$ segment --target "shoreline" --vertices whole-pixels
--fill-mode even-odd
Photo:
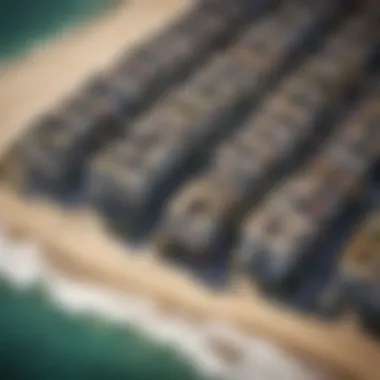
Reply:
[[[220,294],[194,281],[186,275],[155,259],[154,254],[144,257],[133,252],[129,255],[126,247],[105,233],[94,216],[85,211],[69,211],[45,202],[27,202],[16,195],[12,190],[3,185],[0,189],[0,221],[18,236],[22,236],[35,241],[48,252],[47,256],[57,268],[95,284],[100,284],[122,292],[137,294],[149,298],[158,304],[161,310],[181,315],[192,321],[218,320],[231,325],[242,333],[257,336],[273,342],[282,348],[289,351],[299,358],[321,365],[328,370],[341,376],[359,380],[377,380],[380,357],[380,343],[366,336],[358,330],[340,322],[327,322],[314,318],[303,316],[289,309],[279,307],[260,297],[253,296],[249,299],[228,293]]]
[[[24,6],[23,13],[30,13],[30,17],[26,20],[17,12],[23,6],[22,1],[16,0],[14,4],[5,6],[3,14],[0,18],[4,23],[6,29],[1,31],[3,39],[0,38],[0,67],[11,67],[15,62],[19,62],[33,54],[33,51],[38,50],[40,46],[48,46],[61,39],[60,36],[73,35],[84,27],[92,22],[108,16],[111,12],[116,11],[115,7],[122,6],[131,0],[82,0],[78,3],[77,1],[69,0],[59,6],[49,5],[50,2],[45,0],[38,0],[37,4]],[[21,28],[23,33],[18,33]],[[41,12],[44,12],[41,18]]]
[[[57,38],[51,43],[44,45],[19,61],[7,67],[0,67],[0,159],[4,157],[17,139],[27,128],[30,121],[41,113],[51,108],[76,88],[88,74],[101,71],[113,63],[120,54],[124,54],[139,42],[145,39],[187,10],[191,3],[187,0],[138,0],[122,4],[100,17]],[[44,91],[39,90],[43,82]]]
[[[377,380],[380,360],[380,344],[357,330],[340,323],[329,323],[303,316],[284,308],[280,308],[253,294],[247,297],[230,294],[217,294],[183,274],[156,259],[154,253],[147,258],[127,254],[129,250],[105,233],[94,216],[88,211],[69,211],[48,203],[28,202],[17,195],[15,191],[3,183],[0,187],[0,220],[13,231],[40,244],[47,251],[46,255],[57,268],[94,283],[110,287],[121,292],[132,292],[148,298],[159,304],[160,309],[168,313],[178,313],[187,319],[198,322],[210,319],[230,324],[242,333],[265,338],[297,356],[322,365],[340,375],[359,380]],[[141,0],[121,5],[118,11],[89,23],[49,45],[40,49],[11,67],[0,69],[0,160],[4,159],[17,140],[28,128],[30,119],[52,106],[75,88],[79,80],[90,72],[101,70],[109,65],[119,53],[123,53],[188,8],[189,2],[185,0]],[[42,83],[45,91],[39,91]]]
[[[295,380],[302,380],[306,377],[311,380],[333,380],[328,372],[309,363],[303,363],[275,346],[261,339],[247,337],[237,332],[229,326],[213,320],[202,323],[188,321],[181,316],[169,315],[158,308],[151,300],[131,294],[120,292],[101,286],[95,286],[68,276],[56,271],[39,247],[25,241],[20,243],[7,238],[6,234],[0,233],[0,279],[5,281],[17,293],[24,294],[38,288],[46,303],[70,317],[82,316],[89,320],[93,318],[119,329],[128,340],[128,331],[153,346],[170,349],[172,354],[185,360],[191,368],[195,369],[202,379],[247,380],[251,378],[251,374],[259,371],[263,378],[267,378],[267,373],[278,378],[286,371],[286,376]],[[267,365],[260,364],[264,361]]]

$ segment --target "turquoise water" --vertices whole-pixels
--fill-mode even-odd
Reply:
[[[182,358],[172,349],[157,345],[134,331],[107,322],[103,319],[86,316],[71,315],[63,312],[52,304],[39,289],[35,288],[23,293],[17,292],[5,283],[0,282],[0,369],[2,379],[23,380],[159,380],[201,380],[194,368]]]
[[[26,293],[17,292],[0,280],[0,371],[2,379],[15,380],[175,380],[200,380],[200,376],[190,363],[176,353],[174,348],[160,346],[134,331],[107,322],[103,319],[87,316],[74,316],[66,313],[56,307],[40,290],[35,288]],[[41,41],[55,36],[62,31],[101,14],[118,1],[102,0],[0,0],[0,61],[7,61],[20,56]]]
[[[46,0],[0,0],[0,60],[8,60],[19,56],[25,52],[41,40],[53,37],[69,27],[75,25],[79,24],[88,19],[100,14],[119,2],[116,0],[62,0],[58,1]]]

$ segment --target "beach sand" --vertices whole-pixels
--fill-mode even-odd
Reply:
[[[151,255],[137,254],[107,234],[92,214],[84,211],[75,211],[65,210],[44,202],[26,202],[15,195],[13,191],[3,186],[0,190],[0,222],[14,230],[15,234],[28,237],[45,247],[49,260],[53,260],[55,266],[80,278],[120,290],[142,295],[153,300],[169,314],[173,313],[182,315],[188,319],[195,321],[216,320],[230,324],[248,336],[252,334],[271,340],[280,346],[309,361],[321,364],[344,378],[367,380],[377,380],[380,357],[380,345],[350,326],[338,323],[327,323],[299,315],[289,310],[272,305],[259,297],[249,299],[231,294],[217,294],[198,283],[184,273],[162,264]]]
[[[80,27],[74,28],[50,42],[42,45],[23,58],[4,67],[0,67],[0,158],[4,155],[23,131],[30,120],[37,115],[53,106],[63,97],[75,89],[86,76],[101,70],[111,64],[119,54],[123,54],[139,42],[145,39],[187,10],[192,2],[185,0],[138,0],[128,1],[116,7],[105,15]]]
[[[275,307],[258,298],[243,299],[227,295],[223,296],[217,295],[161,264],[153,261],[126,255],[126,249],[100,230],[94,217],[86,213],[77,215],[48,205],[29,204],[18,198],[13,191],[4,186],[0,188],[0,220],[5,224],[37,240],[49,251],[59,266],[78,271],[82,275],[123,290],[141,294],[153,299],[165,309],[183,313],[194,319],[216,319],[233,325],[246,334],[251,333],[261,335],[302,356],[325,365],[332,370],[354,379],[377,380],[380,357],[379,345],[365,338],[359,332],[309,319]],[[90,72],[104,68],[119,54],[143,39],[187,9],[190,3],[183,0],[139,0],[122,6],[107,16],[67,35],[9,67],[0,70],[0,160],[4,156],[26,129],[27,123],[32,117],[53,105],[74,88],[82,78]]]

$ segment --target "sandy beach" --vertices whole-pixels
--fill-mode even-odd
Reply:
[[[249,299],[226,294],[219,295],[155,260],[127,254],[126,248],[110,237],[99,227],[97,219],[89,212],[72,212],[47,204],[29,203],[17,196],[14,191],[2,185],[0,189],[0,220],[3,224],[41,244],[57,266],[90,280],[111,286],[118,290],[141,294],[156,301],[163,310],[172,310],[194,320],[215,319],[232,325],[245,334],[253,334],[267,338],[300,356],[321,364],[346,378],[365,380],[378,380],[380,359],[380,346],[356,330],[337,324],[328,324],[300,316],[290,311],[279,308],[258,297]],[[0,68],[0,159],[2,159],[25,130],[31,118],[53,105],[75,88],[79,81],[88,74],[106,67],[120,54],[157,30],[186,10],[191,2],[184,0],[138,0],[121,6],[104,17],[71,32],[38,50],[11,66]]]
[[[145,296],[155,301],[168,314],[174,313],[182,315],[191,321],[218,320],[230,324],[245,334],[260,336],[270,340],[300,357],[322,365],[345,378],[365,380],[377,380],[380,357],[380,348],[378,343],[365,336],[355,329],[340,323],[327,323],[306,317],[273,305],[258,297],[238,297],[232,294],[218,294],[196,282],[188,276],[156,260],[154,255],[137,255],[106,233],[95,216],[85,211],[69,211],[44,202],[26,202],[15,195],[13,191],[3,186],[0,190],[0,222],[15,232],[17,236],[25,236],[37,242],[49,253],[48,257],[58,268],[92,282],[109,286],[115,289]]]
[[[88,23],[81,27],[75,27],[65,34],[43,45],[18,61],[0,68],[0,158],[27,126],[29,120],[55,104],[67,94],[74,90],[85,76],[109,66],[116,57],[132,48],[137,43],[145,39],[177,17],[189,7],[191,2],[184,0],[139,0],[128,1],[109,11],[106,15]]]
[[[149,341],[149,347],[154,344],[156,348],[174,349],[176,354],[181,356],[180,363],[183,371],[190,368],[182,366],[184,361],[195,367],[200,379],[237,380],[267,380],[271,379],[312,380],[334,380],[331,375],[318,366],[298,360],[274,345],[261,339],[240,334],[229,326],[213,319],[205,322],[194,322],[177,315],[165,313],[153,300],[94,284],[79,281],[60,272],[46,259],[39,247],[29,241],[16,241],[9,239],[0,229],[0,278],[2,285],[8,286],[8,292],[4,293],[4,286],[1,295],[2,307],[4,307],[4,298],[24,296],[39,288],[38,299],[44,298],[46,306],[54,307],[55,312],[60,311],[70,319],[69,323],[74,321],[77,316],[88,319],[85,327],[91,329],[93,317],[97,320],[97,329],[101,321],[107,322],[103,326],[103,331],[109,327],[119,328],[118,338],[112,340],[122,339],[126,344],[123,348],[124,352],[118,352],[119,357],[125,355],[126,360],[125,365],[131,368],[131,363],[127,361],[132,349],[143,353],[155,363],[155,359],[146,346]],[[60,339],[59,331],[63,326],[57,323],[58,332],[49,330],[50,335]],[[80,351],[71,351],[71,355],[87,355]],[[5,317],[5,322],[12,326],[14,322]],[[20,318],[28,321],[28,312]],[[174,353],[165,360],[175,360]],[[42,304],[36,301],[33,305],[37,308]],[[86,340],[81,340],[84,349],[87,345]],[[154,373],[160,379],[168,379],[158,374]],[[102,341],[105,350],[110,348]],[[28,333],[33,326],[25,328]],[[180,374],[187,379],[185,371]],[[102,356],[108,355],[103,349]],[[134,333],[128,333],[131,327]],[[116,355],[111,349],[110,355]]]

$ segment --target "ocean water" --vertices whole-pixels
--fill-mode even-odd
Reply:
[[[116,0],[62,0],[58,1],[44,0],[0,0],[0,61],[16,58],[26,52],[36,44],[43,40],[50,39],[55,36],[71,27],[82,23],[89,19],[102,14],[106,10],[120,2]]]
[[[191,366],[172,349],[152,343],[132,330],[120,327],[100,319],[84,317],[72,317],[51,306],[39,289],[31,289],[27,292],[19,292],[3,283],[0,288],[0,371],[3,379],[38,380],[52,379],[59,380],[122,380],[147,380],[153,378],[159,380],[197,380],[201,378]]]
[[[179,352],[174,345],[160,343],[132,325],[121,323],[137,310],[138,306],[132,298],[111,297],[100,288],[94,288],[72,283],[67,279],[51,272],[41,256],[36,246],[12,244],[0,236],[0,378],[18,380],[44,380],[48,379],[61,380],[153,380],[200,380],[204,378],[191,360]],[[114,310],[114,318],[106,318],[110,308]],[[131,313],[124,312],[131,307]]]
[[[17,380],[102,380],[178,380],[330,380],[329,374],[321,368],[298,360],[274,345],[257,337],[248,337],[220,321],[191,321],[179,315],[168,314],[149,299],[68,278],[51,266],[38,246],[29,242],[15,242],[0,232],[0,370],[1,378]]]

